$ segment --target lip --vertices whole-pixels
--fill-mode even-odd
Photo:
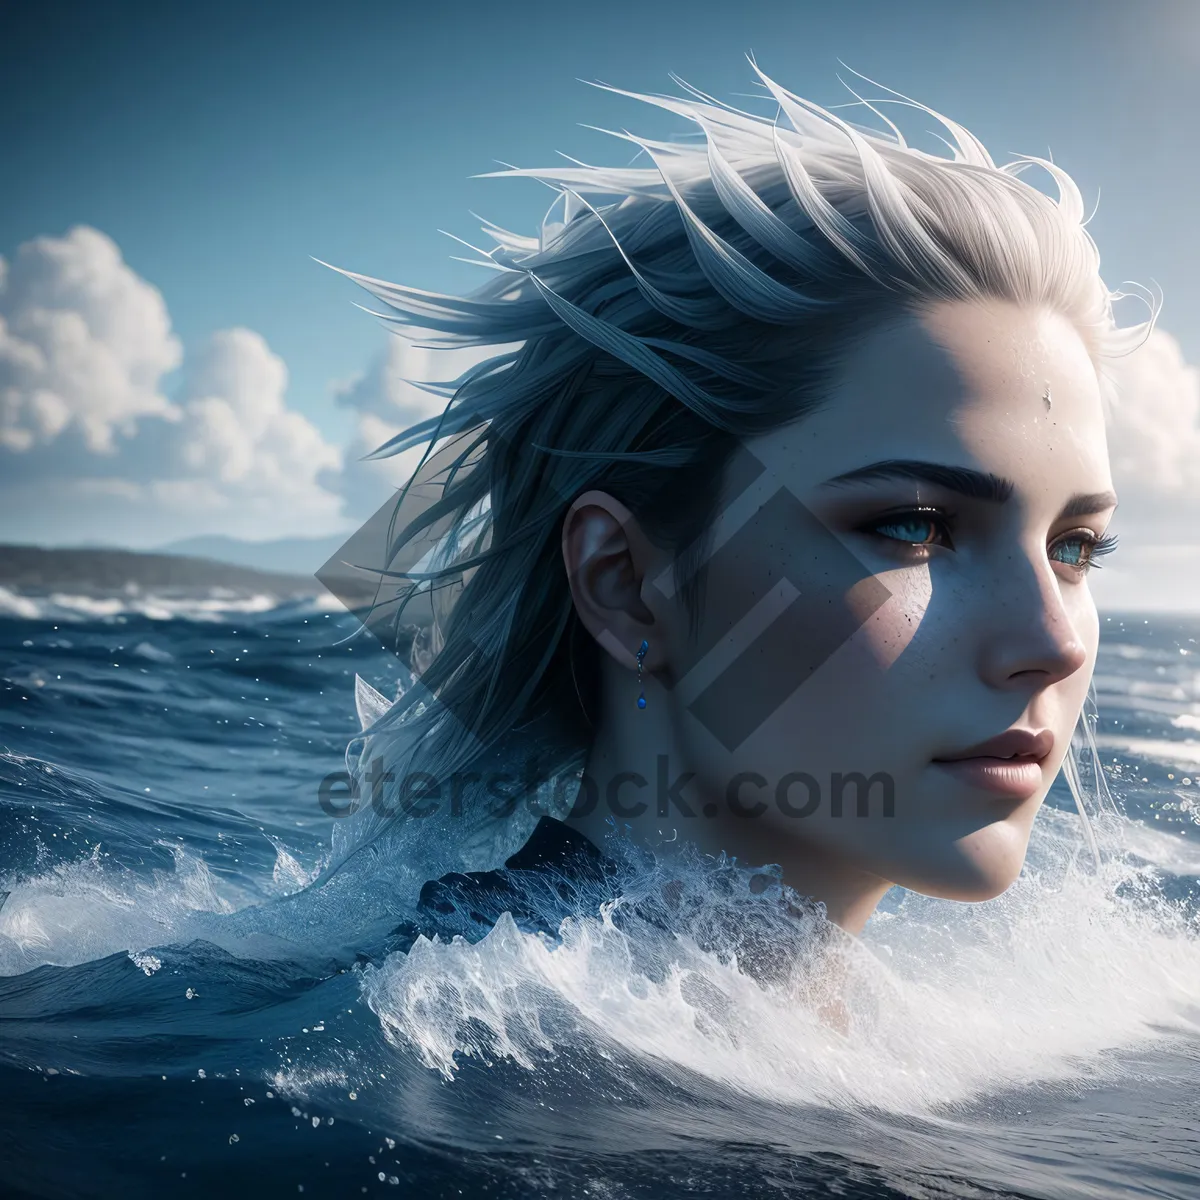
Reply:
[[[966,784],[997,795],[1017,799],[1025,799],[1035,793],[1043,782],[1042,764],[1054,747],[1054,736],[1050,730],[1011,729],[997,736],[963,750],[934,758],[933,764]]]

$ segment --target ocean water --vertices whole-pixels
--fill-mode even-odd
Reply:
[[[523,931],[507,917],[476,944],[419,941],[408,954],[387,951],[380,934],[407,911],[389,859],[311,887],[328,861],[335,822],[318,803],[319,781],[342,768],[346,743],[358,730],[355,675],[391,697],[402,674],[395,657],[352,635],[354,623],[331,602],[31,598],[0,592],[0,916],[0,1196],[217,1196],[768,1197],[1200,1197],[1200,951],[1196,883],[1200,867],[1200,619],[1108,615],[1096,679],[1101,759],[1126,819],[1100,828],[1105,864],[1096,869],[1061,781],[1039,818],[1026,869],[1013,889],[988,905],[955,905],[892,891],[860,939],[832,943],[853,1011],[845,1032],[820,1017],[820,998],[795,980],[761,983],[711,936],[728,916],[803,940],[774,889],[749,902],[748,871],[674,865],[692,914],[672,930],[602,915],[565,921],[556,940]]]

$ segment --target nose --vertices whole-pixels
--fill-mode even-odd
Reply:
[[[992,627],[982,644],[980,674],[989,686],[1002,690],[1045,688],[1079,671],[1088,660],[1088,648],[1064,601],[1059,579],[1048,562],[1034,562],[1021,555],[1021,568],[1011,572],[992,591],[992,603],[986,607],[992,613]]]

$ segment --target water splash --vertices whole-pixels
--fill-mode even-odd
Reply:
[[[452,1079],[465,1058],[510,1059],[530,1071],[558,1052],[579,1050],[649,1059],[668,1077],[681,1070],[778,1102],[922,1112],[1017,1084],[1103,1076],[1107,1050],[1144,1044],[1175,1030],[1195,1032],[1200,994],[1200,948],[1188,913],[1154,896],[1151,870],[1113,861],[1099,873],[1079,866],[1077,818],[1044,811],[1027,873],[1002,898],[966,906],[907,894],[873,919],[862,939],[831,938],[803,907],[790,916],[795,970],[765,979],[727,937],[696,938],[699,926],[718,930],[725,920],[717,900],[670,929],[620,919],[625,899],[599,914],[565,920],[556,939],[521,931],[509,917],[477,944],[420,940],[410,951],[363,970],[363,994],[391,1039],[414,1048],[423,1063]],[[757,923],[777,940],[782,909],[775,894],[740,909],[741,938]],[[688,892],[714,896],[710,866],[691,860]],[[841,998],[850,1020],[843,1029],[830,1016]],[[662,884],[662,863],[649,874],[649,886]]]

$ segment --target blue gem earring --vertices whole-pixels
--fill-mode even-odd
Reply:
[[[643,639],[637,653],[638,678],[639,688],[642,691],[637,700],[637,706],[641,709],[646,708],[646,702],[642,680],[642,674],[643,662],[648,649],[648,642]]]

